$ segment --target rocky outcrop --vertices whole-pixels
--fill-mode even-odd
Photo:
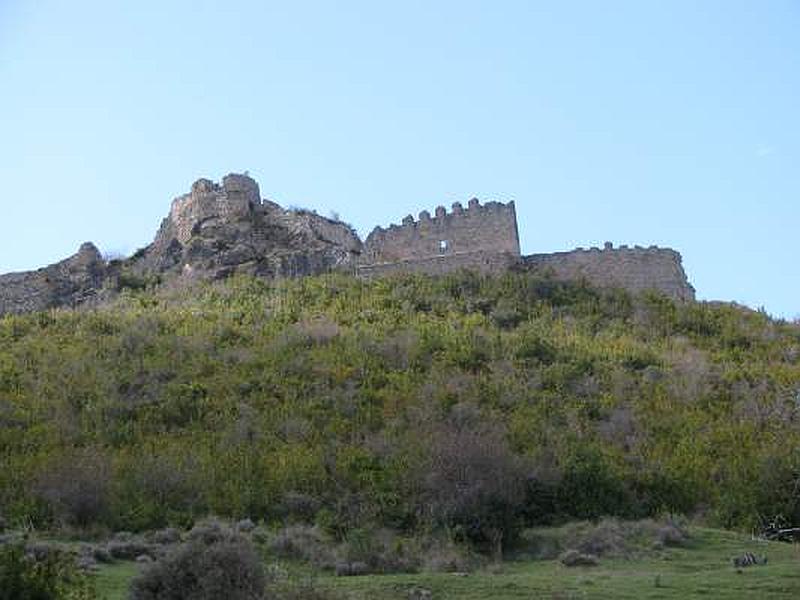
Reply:
[[[349,226],[308,211],[287,210],[272,202],[261,199],[258,184],[246,175],[232,174],[225,177],[220,185],[203,178],[195,182],[190,193],[176,198],[153,243],[132,259],[130,267],[138,273],[179,274],[185,276],[219,279],[238,272],[267,277],[288,277],[318,274],[333,269],[352,269],[361,251],[361,241]]]
[[[196,180],[189,193],[175,199],[152,244],[127,259],[106,263],[95,246],[89,243],[83,245],[77,254],[59,263],[35,271],[0,275],[0,314],[29,312],[63,306],[74,307],[101,296],[106,297],[133,281],[150,281],[180,278],[223,278],[236,273],[245,273],[265,277],[289,277],[319,274],[335,269],[353,270],[362,247],[360,239],[348,225],[304,210],[287,210],[272,202],[261,199],[258,184],[247,175],[230,174],[219,184],[206,179]]]
[[[76,254],[63,261],[35,271],[15,273],[0,275],[0,314],[32,312],[62,306],[77,306],[95,298],[106,276],[106,264],[97,248],[91,243],[84,243]]]

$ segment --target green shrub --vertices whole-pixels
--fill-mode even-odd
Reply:
[[[4,546],[0,545],[0,600],[94,600],[97,596],[91,580],[77,569],[73,558],[67,554],[53,550],[38,558],[27,553],[23,544],[9,544]]]
[[[416,537],[430,527],[489,550],[490,538],[563,517],[640,516],[700,510],[720,524],[748,528],[763,515],[783,514],[797,526],[800,513],[795,486],[798,465],[797,391],[800,387],[800,327],[734,306],[706,303],[678,303],[652,293],[641,296],[512,272],[496,277],[461,272],[443,277],[412,275],[365,281],[337,274],[278,282],[238,276],[223,282],[158,288],[136,281],[112,303],[90,310],[62,310],[0,318],[0,507],[8,522],[50,526],[139,530],[189,524],[211,512],[232,519],[316,523],[340,544],[354,529],[396,530],[401,538]],[[487,492],[495,458],[505,465],[526,465],[509,498]],[[483,458],[468,447],[493,446],[478,433],[502,431],[502,443]],[[434,442],[431,436],[444,420],[452,430]],[[466,470],[450,485],[446,473]],[[458,459],[459,444],[469,449]]]
[[[553,560],[566,551],[573,551],[597,557],[624,558],[634,558],[651,555],[669,546],[683,546],[689,539],[689,534],[680,519],[671,516],[656,520],[648,519],[636,521],[625,521],[612,518],[605,518],[595,522],[572,522],[557,528],[537,529],[526,530],[522,533],[518,550],[537,559],[546,560]]]
[[[633,508],[629,492],[621,478],[615,474],[607,461],[595,450],[586,448],[579,451],[568,460],[564,468],[564,474],[558,489],[558,501],[560,510],[565,514],[575,518],[594,519],[604,515],[630,515]]]
[[[34,483],[35,494],[49,509],[59,522],[69,525],[84,527],[99,521],[107,514],[110,501],[109,494],[111,477],[109,460],[101,451],[93,449],[85,449],[54,456],[52,462],[42,470]]]
[[[130,600],[216,600],[223,598],[230,600],[262,600],[265,588],[265,577],[260,557],[251,542],[245,537],[217,524],[213,524],[196,528],[191,532],[187,543],[183,544],[162,559],[149,566],[131,582]]]

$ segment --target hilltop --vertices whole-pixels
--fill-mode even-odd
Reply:
[[[470,200],[466,208],[456,201],[449,212],[440,205],[433,215],[423,210],[416,221],[410,214],[398,226],[376,227],[363,243],[352,228],[341,220],[325,218],[309,210],[285,209],[261,196],[258,184],[247,175],[229,174],[219,184],[206,179],[197,180],[188,193],[175,198],[152,243],[128,258],[107,261],[92,243],[84,243],[75,256],[36,271],[0,275],[0,315],[107,302],[124,287],[144,287],[151,283],[215,280],[242,273],[268,279],[317,275],[334,271],[348,273],[363,279],[399,273],[442,274],[464,269],[497,274],[516,268],[567,281],[586,281],[598,287],[619,287],[635,293],[654,290],[679,301],[693,301],[695,293],[683,269],[681,256],[677,251],[650,246],[589,248],[551,254],[521,255],[515,204]]]

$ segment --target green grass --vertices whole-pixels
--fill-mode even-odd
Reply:
[[[416,587],[431,590],[434,599],[482,600],[489,598],[497,600],[544,598],[682,599],[707,597],[716,599],[753,598],[800,598],[800,548],[787,544],[755,542],[747,536],[718,530],[694,528],[691,542],[684,547],[666,550],[659,557],[640,560],[609,559],[592,568],[567,568],[554,561],[516,561],[467,575],[441,574],[384,575],[341,578],[328,575],[318,578],[318,585],[338,591],[347,600],[383,600],[406,599],[410,590]],[[137,569],[129,563],[104,567],[97,578],[102,597],[111,600],[123,599],[128,582]],[[731,565],[731,558],[746,551],[768,555],[769,565],[748,567],[738,572]]]
[[[96,580],[96,584],[99,598],[106,600],[121,600],[127,598],[127,590],[130,581],[138,571],[138,567],[136,563],[130,562],[121,562],[110,565],[104,565],[97,575]]]

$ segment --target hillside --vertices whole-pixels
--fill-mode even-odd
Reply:
[[[676,303],[657,296],[638,297],[514,273],[492,278],[465,273],[439,278],[408,276],[368,282],[341,275],[272,282],[241,277],[214,284],[123,292],[114,303],[95,310],[61,310],[0,319],[0,503],[5,521],[48,527],[59,524],[134,530],[189,523],[204,514],[315,523],[340,536],[355,528],[386,527],[400,531],[455,526],[463,539],[485,547],[512,540],[521,527],[608,514],[633,518],[669,512],[702,513],[708,522],[727,527],[751,527],[763,516],[781,515],[796,524],[800,519],[796,488],[800,456],[800,328],[736,306]]]

